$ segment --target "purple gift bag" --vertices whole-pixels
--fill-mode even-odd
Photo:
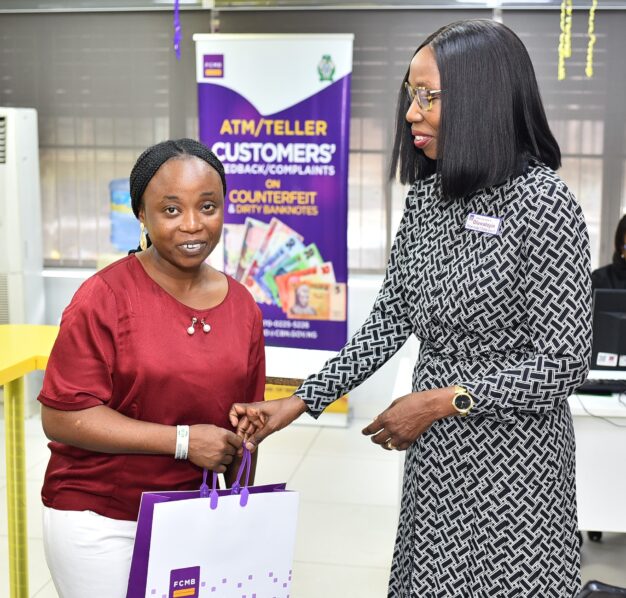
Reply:
[[[244,456],[232,489],[217,490],[217,474],[213,474],[212,489],[208,488],[206,469],[200,490],[142,493],[127,594],[127,598],[260,598],[264,596],[289,597],[299,494],[287,490],[284,483],[249,487],[251,454],[244,449]],[[241,484],[244,471],[246,480]]]

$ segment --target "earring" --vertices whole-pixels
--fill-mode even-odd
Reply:
[[[140,236],[139,245],[141,250],[144,251],[148,248],[147,239],[147,235],[148,233],[143,223],[140,223]]]
[[[207,324],[203,318],[201,321],[201,322],[203,326],[202,328],[204,333],[209,333],[211,329],[211,327],[208,323]]]
[[[195,324],[197,323],[197,319],[196,317],[192,317],[192,321],[190,326],[187,329],[188,336],[189,335],[193,335],[195,332]]]

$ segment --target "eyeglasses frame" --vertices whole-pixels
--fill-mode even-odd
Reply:
[[[421,86],[411,87],[407,80],[404,83],[404,88],[407,93],[411,104],[416,100],[420,109],[426,111],[431,111],[434,100],[439,98],[443,92],[443,90],[434,90]],[[428,106],[423,105],[419,95],[419,91],[425,91],[427,94]]]

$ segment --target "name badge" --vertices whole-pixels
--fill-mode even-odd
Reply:
[[[502,220],[501,218],[471,213],[468,216],[465,226],[465,230],[472,230],[492,235],[499,235]]]

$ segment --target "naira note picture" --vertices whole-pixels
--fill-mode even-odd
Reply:
[[[225,272],[244,284],[257,303],[279,307],[288,319],[346,321],[346,284],[336,282],[333,263],[325,261],[315,243],[306,244],[304,236],[275,217],[268,223],[248,217],[244,224],[224,226],[224,266]]]
[[[288,319],[304,319],[319,320],[342,321],[346,319],[346,283],[335,283],[310,281],[300,282],[292,281],[289,286],[285,309]]]

